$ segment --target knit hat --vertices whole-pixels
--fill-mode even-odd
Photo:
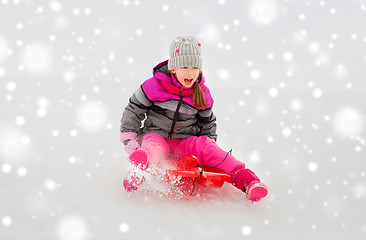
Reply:
[[[202,61],[200,49],[201,49],[201,44],[194,38],[189,36],[185,37],[179,36],[171,43],[170,48],[168,65],[168,69],[171,70],[183,67],[197,67],[202,69]]]

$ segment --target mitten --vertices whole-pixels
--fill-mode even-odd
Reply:
[[[137,133],[133,132],[121,132],[120,136],[120,140],[125,146],[125,150],[129,155],[134,151],[140,148],[140,146],[136,139],[137,139]]]
[[[135,140],[130,140],[127,144],[126,146],[125,144],[125,151],[129,154],[127,155],[131,155],[131,153],[140,148],[140,147],[139,143]]]

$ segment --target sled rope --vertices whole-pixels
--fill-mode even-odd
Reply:
[[[229,154],[232,154],[232,149],[229,151],[228,151],[224,159],[219,163],[213,166],[203,165],[204,164],[199,164],[195,167],[201,167],[200,175],[194,179],[193,184],[193,188],[191,193],[190,194],[191,197],[192,195],[195,190],[195,183],[197,179],[202,177],[203,173],[204,173],[203,168],[204,167],[214,168],[222,164],[226,159]]]

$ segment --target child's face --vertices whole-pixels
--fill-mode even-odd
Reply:
[[[188,88],[192,87],[192,86],[197,79],[199,75],[200,71],[200,69],[196,67],[184,67],[180,68],[172,70],[172,73],[175,74],[175,75],[177,79],[184,87]]]

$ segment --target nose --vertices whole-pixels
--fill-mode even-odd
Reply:
[[[194,69],[189,69],[187,73],[188,76],[194,76]]]

